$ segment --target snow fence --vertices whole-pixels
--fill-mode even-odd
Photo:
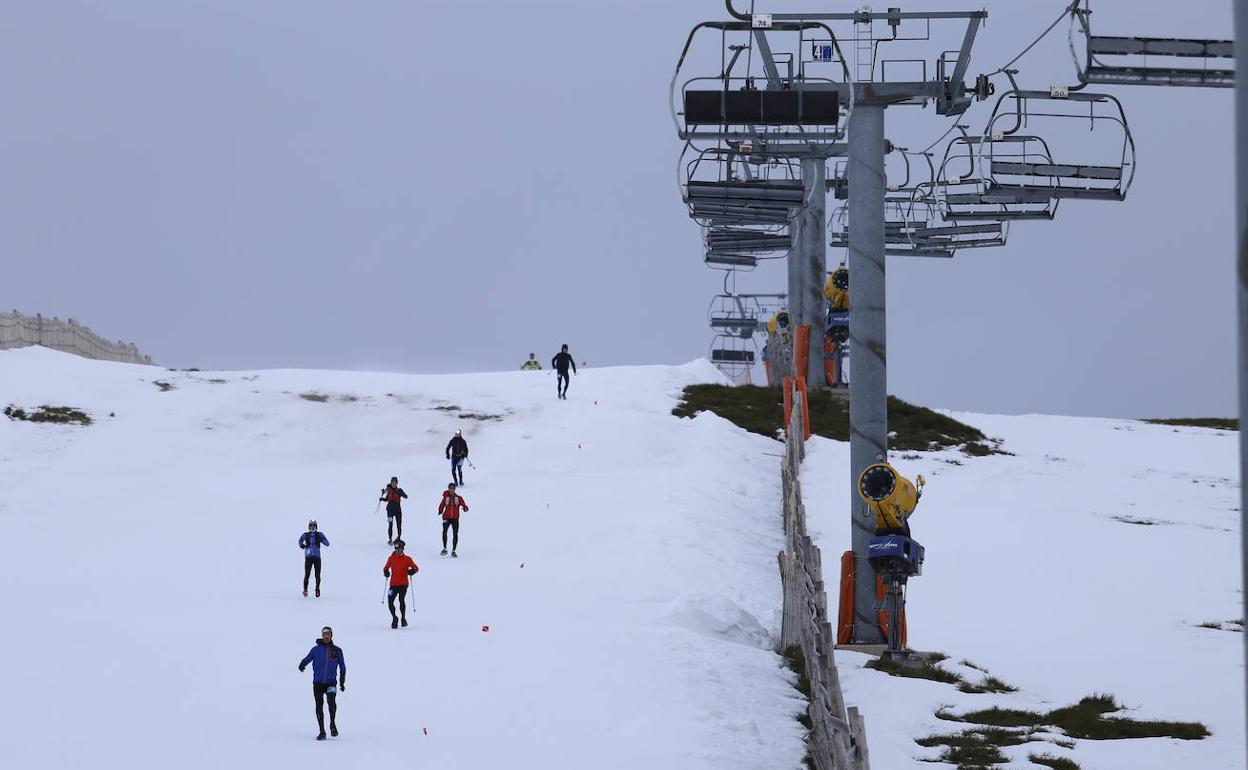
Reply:
[[[11,313],[0,313],[0,350],[37,345],[93,359],[152,365],[151,357],[140,354],[134,343],[113,342],[104,339],[73,319],[62,321],[56,318],[47,319],[38,314],[32,317],[21,314],[15,310]]]
[[[807,533],[805,510],[801,499],[799,475],[804,455],[804,421],[807,407],[803,385],[787,378],[784,385],[792,405],[786,429],[785,449],[781,465],[785,550],[778,555],[784,588],[781,649],[801,648],[810,687],[808,713],[811,722],[810,749],[817,770],[870,770],[863,720],[856,707],[846,709],[833,653],[835,636],[829,619],[819,549]]]

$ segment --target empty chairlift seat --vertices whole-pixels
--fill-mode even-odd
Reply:
[[[1083,59],[1077,62],[1080,83],[1088,84],[1180,86],[1229,88],[1234,86],[1234,41],[1226,40],[1093,35],[1090,26],[1090,11],[1076,7],[1072,16],[1086,42]],[[1075,45],[1075,37],[1072,33],[1072,51]]]
[[[1012,90],[999,99],[980,146],[980,168],[990,181],[985,192],[990,200],[1021,203],[1036,202],[1044,196],[1056,199],[1124,201],[1134,172],[1135,148],[1122,106],[1116,98],[1105,94],[1082,92],[1060,94],[1056,92]],[[1086,125],[1090,130],[1072,142],[1065,133],[1060,138],[1068,144],[1065,152],[1090,152],[1099,162],[1074,162],[1051,150],[1048,142],[1039,135],[1017,133],[1025,122],[1029,127],[1047,121],[1071,125]]]

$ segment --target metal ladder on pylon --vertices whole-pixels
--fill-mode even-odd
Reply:
[[[869,16],[864,16],[871,11],[869,6],[864,6],[862,9],[863,15],[855,19],[855,49],[856,81],[861,82],[871,82],[873,78],[875,49],[873,35],[873,23]]]

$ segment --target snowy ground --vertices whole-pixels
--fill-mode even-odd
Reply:
[[[954,413],[955,417],[1001,439],[1013,456],[970,458],[954,453],[895,454],[891,460],[910,478],[921,472],[929,483],[913,522],[915,537],[928,548],[924,574],[911,583],[908,611],[911,647],[949,654],[951,664],[966,659],[1021,689],[1014,695],[964,694],[947,684],[895,678],[862,667],[866,655],[837,651],[847,702],[859,704],[865,716],[872,762],[875,768],[931,767],[915,760],[940,753],[914,744],[914,738],[956,732],[965,725],[934,719],[933,712],[944,704],[960,710],[998,706],[1046,711],[1096,692],[1114,694],[1134,718],[1203,722],[1214,734],[1205,740],[1079,741],[1070,752],[1048,742],[1004,749],[1015,767],[1030,767],[1028,752],[1069,756],[1087,769],[1244,768],[1244,640],[1242,632],[1198,627],[1202,623],[1241,620],[1237,435],[1221,431],[1157,426],[1131,421],[1037,416],[1004,417]],[[831,565],[848,546],[848,444],[814,438],[801,476],[811,531]],[[951,667],[975,678],[974,670]]]
[[[718,378],[708,364],[589,370],[574,379],[567,403],[554,399],[555,380],[547,373],[428,376],[313,371],[191,372],[91,361],[42,349],[0,352],[0,402],[86,408],[97,422],[87,428],[0,420],[0,518],[6,546],[0,569],[6,692],[0,700],[0,759],[7,768],[421,767],[426,768],[795,768],[802,755],[799,697],[770,647],[779,624],[780,589],[775,556],[781,544],[777,445],[710,416],[678,421],[669,412],[683,384]],[[419,565],[410,629],[393,631],[382,603],[386,519],[375,511],[377,492],[393,474],[407,491],[405,536]],[[309,675],[295,669],[325,623],[333,626],[350,668],[340,707],[341,738],[317,744]],[[449,477],[442,449],[456,426],[464,427],[478,471],[468,470],[459,560],[441,559],[435,505]],[[313,517],[333,544],[324,551],[324,598],[300,598],[302,555],[295,541]],[[500,420],[461,419],[441,406],[500,416]],[[299,397],[314,392],[329,396],[324,403]]]
[[[668,414],[682,385],[718,377],[707,364],[589,370],[574,379],[569,402],[555,401],[549,373],[424,376],[314,371],[185,372],[90,361],[42,349],[0,352],[0,402],[82,406],[97,420],[88,428],[0,420],[0,517],[7,548],[0,565],[0,594],[7,689],[0,705],[0,763],[21,768],[359,767],[377,761],[423,768],[795,768],[802,754],[799,699],[772,648],[780,619],[778,445],[710,415],[679,421]],[[1021,769],[1030,750],[1071,756],[1087,768],[1243,768],[1243,635],[1198,625],[1240,619],[1236,446],[1233,434],[1105,420],[954,415],[1003,440],[1014,456],[967,458],[950,452],[893,457],[904,472],[930,479],[914,528],[929,552],[926,573],[911,586],[911,644],[973,662],[1021,689],[1016,695],[967,695],[945,684],[897,679],[863,668],[864,655],[837,652],[848,701],[863,708],[876,770],[928,766],[914,738],[958,728],[932,716],[938,706],[1053,708],[1094,692],[1113,693],[1140,717],[1203,721],[1214,733],[1204,741],[1079,742],[1071,752],[1050,744],[1005,749]],[[392,632],[383,604],[384,518],[375,508],[377,490],[396,473],[407,492],[405,537],[418,564],[411,628]],[[844,548],[847,445],[815,438],[802,474],[809,520],[830,565]],[[316,744],[309,675],[295,669],[323,624],[333,625],[350,667],[337,740]],[[448,476],[442,449],[455,427],[464,427],[478,471],[467,470],[460,560],[441,559],[435,505]],[[299,535],[313,516],[327,535],[324,598],[302,599]],[[463,411],[502,419],[459,419]]]

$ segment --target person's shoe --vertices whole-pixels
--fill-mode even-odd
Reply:
[[[448,552],[445,548],[443,548],[440,553],[441,556],[446,556]]]
[[[338,737],[338,730],[334,724],[331,724],[330,729],[330,735],[334,737]]]
[[[315,588],[315,597],[318,598],[321,596],[321,592],[319,588]]]
[[[308,592],[306,588],[304,588],[302,592],[303,597],[307,597],[308,596]]]
[[[388,545],[392,545],[393,544],[393,540],[392,539],[388,539],[387,542]]]
[[[392,618],[392,622],[391,627],[392,629],[396,629],[398,628],[398,624],[399,622],[397,618]]]
[[[408,626],[408,622],[405,617],[401,619],[400,623],[402,627],[406,627]]]
[[[451,554],[452,557],[457,558],[457,553],[454,551],[452,551]]]
[[[316,740],[320,741],[324,741],[327,737],[325,732],[323,731],[322,731],[317,735]]]

